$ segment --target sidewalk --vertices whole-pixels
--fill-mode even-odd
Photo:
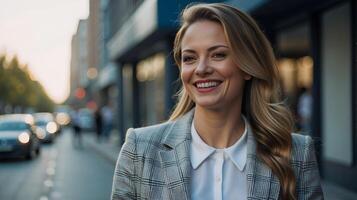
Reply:
[[[119,140],[117,137],[113,136],[110,137],[108,141],[103,139],[100,141],[97,140],[95,133],[87,132],[89,133],[84,134],[83,137],[84,142],[97,153],[102,156],[115,166],[119,153],[121,147],[119,145]]]
[[[323,191],[325,196],[325,200],[356,200],[357,198],[357,193],[353,192],[331,182],[329,182],[323,181],[322,183]]]
[[[111,140],[98,142],[96,138],[94,133],[89,133],[84,135],[83,139],[84,139],[86,144],[92,148],[97,153],[102,156],[114,165],[116,164],[116,160],[117,160],[120,149],[119,143],[117,138],[113,137],[109,138]],[[340,186],[330,182],[324,181],[322,181],[322,185],[325,198],[325,200],[356,200],[357,198],[357,193],[348,190]]]

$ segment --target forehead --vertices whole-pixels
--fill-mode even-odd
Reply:
[[[193,48],[208,47],[219,44],[224,45],[228,45],[224,32],[223,27],[218,23],[206,20],[202,20],[204,21],[198,21],[190,25],[187,29],[182,39],[181,43],[182,51],[186,48]]]

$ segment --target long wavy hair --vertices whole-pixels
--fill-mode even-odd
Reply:
[[[234,61],[241,70],[253,77],[246,82],[243,96],[242,109],[242,113],[249,119],[257,145],[257,155],[272,171],[278,178],[281,184],[280,195],[281,199],[296,199],[295,194],[296,181],[294,173],[290,163],[292,144],[293,119],[290,111],[284,104],[281,99],[279,80],[279,76],[275,58],[271,45],[254,20],[248,15],[238,9],[225,4],[217,3],[211,4],[194,4],[190,5],[182,12],[181,19],[181,26],[176,35],[174,43],[174,58],[177,65],[181,68],[181,41],[188,27],[192,24],[198,21],[207,20],[218,23],[222,26],[230,48],[234,56]],[[196,105],[182,86],[178,94],[179,99],[169,120],[174,120],[182,116]]]

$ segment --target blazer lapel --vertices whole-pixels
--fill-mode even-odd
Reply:
[[[162,142],[162,144],[166,149],[159,152],[161,166],[165,173],[165,181],[169,191],[169,199],[190,199],[190,185],[191,173],[190,152],[190,148],[191,136],[190,127],[192,122],[193,116],[193,109],[191,111],[178,120],[174,122],[172,126],[168,130],[166,136]]]
[[[271,169],[258,158],[256,154],[256,142],[251,128],[248,124],[248,139],[247,143],[248,147],[247,152],[247,185],[248,191],[247,195],[248,199],[265,199],[274,200],[279,198],[280,184],[278,178],[273,174]]]

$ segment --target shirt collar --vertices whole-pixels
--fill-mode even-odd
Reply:
[[[193,169],[197,169],[206,159],[214,153],[217,149],[206,144],[201,138],[196,130],[194,126],[194,120],[192,120],[191,131],[192,140],[191,147],[191,162]],[[247,133],[249,124],[244,116],[243,117],[245,125],[245,129],[243,134],[238,141],[236,141],[232,146],[223,149],[223,150],[229,158],[240,171],[244,171],[243,170],[246,164],[247,156]]]
[[[207,158],[212,154],[215,152],[215,148],[212,147],[206,144],[201,138],[198,134],[194,126],[194,122],[192,120],[191,131],[192,138],[191,153],[191,163],[193,168],[195,169]]]

